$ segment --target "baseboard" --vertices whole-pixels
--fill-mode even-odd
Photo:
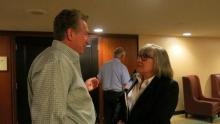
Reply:
[[[178,110],[180,111],[176,111],[175,110],[174,115],[185,114],[185,111],[183,110]]]

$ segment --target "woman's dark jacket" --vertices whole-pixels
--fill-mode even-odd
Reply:
[[[170,119],[175,111],[176,105],[177,107],[179,89],[178,84],[176,81],[166,78],[163,77],[159,78],[155,76],[153,80],[150,82],[149,86],[145,89],[136,102],[133,107],[133,108],[126,117],[124,110],[125,106],[123,99],[121,102],[122,106],[120,106],[118,111],[116,112],[116,116],[115,120],[123,120],[126,118],[127,121],[126,124],[170,124]],[[122,99],[125,97],[121,97]]]

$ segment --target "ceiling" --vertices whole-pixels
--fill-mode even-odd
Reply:
[[[93,28],[100,27],[104,29],[104,33],[123,34],[157,35],[176,36],[181,36],[183,32],[191,32],[193,36],[210,37],[220,37],[220,0],[1,0],[0,9],[0,30],[19,31],[52,31],[52,25],[54,16],[61,10],[64,8],[73,8],[80,9],[84,13],[89,14],[89,19],[88,23],[91,33]],[[37,14],[31,14],[30,11],[34,9],[39,9],[45,12],[43,15]]]

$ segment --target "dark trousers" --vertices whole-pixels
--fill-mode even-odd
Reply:
[[[105,123],[103,124],[113,124],[113,117],[116,107],[117,104],[120,96],[121,92],[117,92],[109,90],[110,91],[104,91],[104,121]]]

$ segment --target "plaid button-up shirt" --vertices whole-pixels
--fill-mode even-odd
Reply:
[[[30,110],[31,112],[32,124],[95,124],[95,112],[93,103],[91,98],[82,78],[78,53],[73,50],[64,44],[60,41],[53,40],[52,46],[43,51],[33,62],[29,71],[28,80],[28,93]]]

